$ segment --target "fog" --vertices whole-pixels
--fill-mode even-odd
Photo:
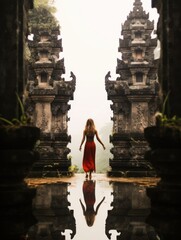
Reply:
[[[111,78],[113,81],[117,77],[116,72],[117,58],[121,58],[121,53],[118,52],[119,38],[122,38],[121,33],[122,25],[126,19],[129,13],[133,8],[134,0],[55,0],[55,5],[57,9],[56,16],[60,22],[63,51],[60,55],[60,58],[64,58],[66,73],[63,77],[66,81],[71,80],[70,75],[71,70],[76,76],[76,89],[74,93],[74,100],[70,101],[71,108],[68,113],[70,120],[68,123],[68,131],[71,136],[71,142],[68,146],[71,150],[72,164],[79,164],[81,167],[82,154],[79,150],[82,134],[87,118],[93,118],[101,138],[104,138],[104,142],[107,148],[107,163],[110,156],[109,152],[111,145],[109,142],[109,135],[111,134],[112,124],[111,118],[112,114],[110,107],[111,101],[107,100],[107,93],[105,89],[105,75],[111,70]],[[155,30],[158,17],[156,9],[151,7],[151,0],[142,0],[144,10],[149,14],[149,19],[155,21]],[[102,148],[98,147],[97,156],[103,152]],[[107,129],[105,132],[105,125]],[[104,128],[104,131],[100,130]]]

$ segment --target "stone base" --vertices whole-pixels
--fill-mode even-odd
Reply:
[[[32,173],[31,171],[27,177],[28,178],[40,178],[53,177],[57,178],[64,177],[71,177],[75,174],[73,172],[67,171],[46,171],[48,172],[44,171],[43,172],[41,171],[32,171]]]
[[[0,221],[1,229],[1,234],[0,232],[1,239],[12,240],[16,240],[25,239],[26,234],[29,228],[37,222],[32,212],[32,201],[35,196],[36,192],[36,188],[30,188],[24,183],[20,184],[1,184],[0,187],[0,211],[1,217]]]
[[[68,170],[71,165],[71,161],[67,159],[56,160],[52,159],[42,159],[40,160],[34,164],[30,172],[29,173],[28,177],[49,177],[56,177],[67,176],[71,175],[72,172]]]
[[[181,217],[180,207],[181,195],[181,189],[178,185],[177,187],[171,186],[170,188],[166,188],[161,186],[157,186],[155,187],[151,187],[147,188],[147,194],[148,196],[151,200],[151,210],[146,222],[154,227],[158,234],[163,237],[164,240],[179,239],[181,239],[181,233],[180,229]]]
[[[124,178],[131,177],[157,177],[157,175],[155,171],[154,170],[150,171],[142,170],[132,170],[134,171],[128,170],[129,171],[125,170],[111,170],[107,172],[107,176],[110,177],[126,177]]]

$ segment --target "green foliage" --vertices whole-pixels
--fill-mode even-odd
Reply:
[[[181,118],[180,118],[176,116],[171,117],[173,118],[168,118],[166,115],[161,113],[157,113],[156,116],[156,125],[159,126],[165,126],[170,127],[181,128]]]
[[[79,169],[77,165],[71,165],[68,170],[69,170],[69,172],[73,173],[77,173]]]
[[[53,0],[34,0],[34,9],[36,9],[40,7],[43,7],[47,9],[48,10],[50,11],[48,12],[54,13],[56,10],[56,8],[52,6],[53,2],[55,1]]]
[[[163,102],[162,110],[161,112],[157,112],[155,115],[156,119],[156,125],[159,126],[163,126],[179,128],[180,130],[181,126],[181,118],[180,118],[176,116],[171,117],[171,118],[166,115],[165,112],[166,104],[168,100],[170,92],[169,91],[165,98]]]
[[[164,116],[166,107],[166,103],[167,103],[170,92],[171,91],[169,91],[165,98],[163,102],[162,111],[162,116]]]
[[[37,31],[46,31],[51,32],[52,29],[56,29],[58,27],[59,29],[59,25],[58,21],[54,15],[55,11],[56,13],[56,8],[52,5],[54,1],[55,0],[34,0],[34,7],[33,9],[29,11],[29,23],[28,21],[29,28],[29,32],[36,35]],[[27,45],[25,45],[25,50],[24,55],[25,59],[29,61],[31,63],[35,60],[35,56],[33,54],[30,50],[27,43]]]
[[[31,30],[29,30],[33,33],[36,29],[49,29],[56,28],[58,26],[58,22],[52,13],[49,12],[48,9],[47,9],[43,7],[37,7],[39,8],[35,9],[29,13],[29,26]]]
[[[14,118],[11,120],[5,119],[7,118],[0,117],[0,124],[2,125],[17,126],[28,125],[30,123],[30,119],[26,114],[24,108],[24,106],[20,98],[16,92],[16,96],[20,107],[21,113],[19,120],[18,118]]]
[[[34,9],[32,9],[29,13],[29,22],[30,32],[32,32],[32,33],[37,29],[49,29],[56,28],[58,25],[58,21],[53,14],[56,12],[56,8],[50,5],[49,4],[50,1],[48,0],[35,0],[34,5]]]

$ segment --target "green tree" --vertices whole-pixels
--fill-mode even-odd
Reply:
[[[51,2],[48,0],[35,0],[34,3],[34,7],[29,13],[29,24],[30,32],[32,33],[38,29],[49,29],[56,28],[58,25],[58,20],[55,18],[54,13],[56,12],[56,8],[52,5],[51,4],[52,0]]]
[[[55,18],[54,13],[56,12],[56,8],[53,5],[54,0],[34,0],[34,7],[33,9],[29,11],[29,23],[28,21],[29,28],[29,32],[33,34],[37,31],[42,30],[47,30],[59,27],[58,20]],[[34,58],[31,54],[30,50],[27,43],[25,43],[25,51],[24,55],[25,59],[31,62]]]
[[[43,7],[49,9],[50,12],[53,13],[56,11],[56,8],[52,6],[52,5],[54,1],[55,0],[34,0],[34,8],[38,9],[36,8],[41,7]]]

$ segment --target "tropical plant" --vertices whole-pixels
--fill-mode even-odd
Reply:
[[[172,127],[181,128],[181,118],[180,118],[175,115],[173,117],[169,117],[165,114],[166,104],[167,103],[170,92],[171,91],[169,91],[165,98],[163,102],[162,110],[161,112],[157,112],[155,115],[156,121],[156,125],[159,126],[165,126]]]
[[[20,107],[21,113],[19,118],[14,118],[11,120],[9,120],[3,117],[0,117],[0,125],[16,126],[20,126],[24,125],[24,126],[29,124],[30,123],[30,119],[25,112],[24,106],[23,103],[20,98],[18,94],[16,93],[15,93]]]

